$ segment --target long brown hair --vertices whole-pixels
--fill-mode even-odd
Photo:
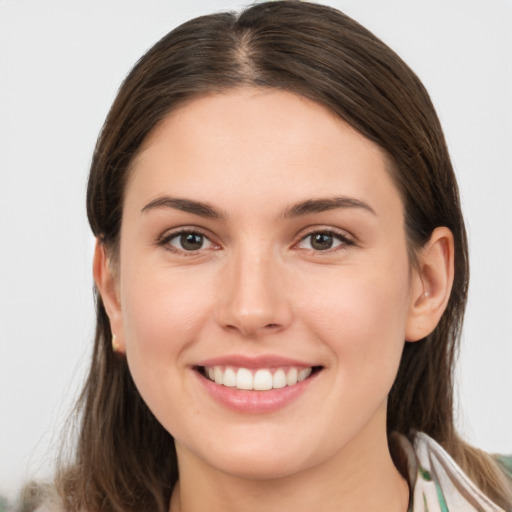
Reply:
[[[448,306],[436,330],[424,340],[405,345],[397,377],[389,395],[387,429],[407,434],[423,430],[446,448],[490,497],[502,505],[508,504],[507,492],[492,461],[464,444],[456,434],[453,418],[453,371],[467,295],[469,269],[466,236],[460,205],[458,189],[440,123],[428,95],[418,78],[392,50],[359,24],[333,8],[290,0],[264,3],[248,8],[240,14],[224,13],[201,17],[187,22],[166,35],[139,60],[122,85],[105,122],[94,153],[87,192],[87,212],[92,231],[101,240],[112,257],[116,257],[122,214],[123,195],[130,165],[145,138],[172,109],[199,95],[245,86],[287,89],[324,105],[386,151],[393,163],[392,174],[403,200],[408,241],[412,259],[438,225],[451,229],[455,242],[455,278]],[[58,485],[67,509],[98,511],[167,511],[171,493],[179,474],[172,436],[159,424],[142,400],[132,380],[125,359],[112,353],[110,324],[100,297],[96,292],[97,326],[90,372],[79,403],[81,422],[75,457],[61,472]]]

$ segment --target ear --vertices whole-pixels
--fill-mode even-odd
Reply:
[[[411,342],[421,340],[434,330],[447,306],[452,288],[454,272],[454,244],[452,232],[447,227],[439,227],[433,231],[430,239],[421,250],[418,256],[418,265],[413,271],[409,312],[406,328],[406,340]]]
[[[113,341],[113,350],[120,353],[125,353],[125,345],[123,319],[119,294],[118,279],[113,264],[109,259],[104,244],[97,238],[96,243],[93,262],[93,275],[96,286],[101,296],[102,301],[109,319],[112,333],[115,338],[115,346]]]

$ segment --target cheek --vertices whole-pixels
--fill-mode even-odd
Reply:
[[[121,294],[127,354],[130,365],[135,378],[144,373],[150,374],[154,379],[158,379],[159,369],[165,372],[171,367],[175,367],[183,351],[195,341],[211,316],[211,294],[207,291],[211,284],[199,273],[179,271],[135,264],[130,266],[138,271],[130,273],[128,265],[121,284]]]
[[[337,269],[330,275],[314,279],[315,291],[310,289],[312,281],[303,282],[303,290],[301,294],[304,299],[302,306],[303,317],[308,324],[308,329],[314,331],[328,343],[337,361],[345,370],[340,375],[372,380],[380,376],[387,381],[394,379],[405,340],[405,329],[408,312],[409,296],[409,276],[407,260],[399,258],[394,262],[391,257],[387,262],[382,261],[372,266],[358,267],[354,266]]]
[[[130,272],[127,264],[121,287],[121,293],[126,345],[126,354],[130,372],[142,398],[159,421],[173,434],[182,430],[180,415],[176,411],[187,409],[192,416],[200,416],[201,412],[194,404],[193,400],[183,400],[188,395],[186,374],[188,370],[186,356],[188,347],[194,344],[203,335],[211,314],[211,293],[207,291],[211,285],[198,273],[188,275],[186,272],[141,265],[131,265],[137,272]]]

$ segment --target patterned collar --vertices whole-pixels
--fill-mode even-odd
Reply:
[[[394,433],[393,436],[405,456],[409,478],[409,483],[411,491],[411,501],[408,512],[504,512],[502,508],[494,503],[478,489],[451,457],[438,443],[424,433],[416,433],[412,443],[403,435]]]

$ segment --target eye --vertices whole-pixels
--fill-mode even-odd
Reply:
[[[340,248],[344,246],[353,245],[352,241],[342,234],[326,230],[328,231],[317,231],[310,233],[301,239],[301,240],[297,246],[302,249],[319,252],[333,250]]]
[[[180,232],[174,233],[164,237],[160,242],[160,244],[176,252],[187,252],[189,253],[207,249],[217,249],[218,245],[214,244],[211,240],[202,233],[191,231],[182,231]]]

